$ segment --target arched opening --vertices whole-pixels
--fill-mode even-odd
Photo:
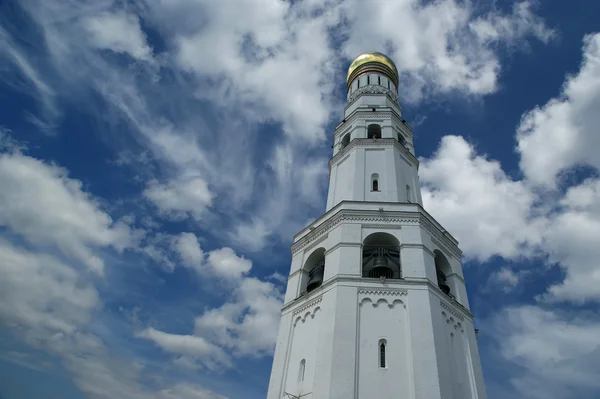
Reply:
[[[309,256],[304,265],[303,286],[301,292],[310,292],[318,287],[322,284],[324,276],[325,260],[325,248],[318,248]]]
[[[385,368],[387,367],[386,358],[386,344],[387,344],[386,340],[383,339],[379,341],[379,367],[381,368]]]
[[[447,278],[452,272],[451,267],[446,257],[439,250],[435,250],[434,253],[435,256],[434,260],[436,271],[438,286],[446,295],[451,295],[450,287],[447,283]]]
[[[298,380],[301,382],[302,381],[304,381],[305,372],[306,360],[304,359],[302,359],[300,363]]]
[[[404,147],[406,143],[406,141],[402,134],[400,133],[398,133],[398,140]]]
[[[370,138],[381,138],[381,126],[377,124],[372,124],[367,126],[367,137]]]
[[[363,243],[362,276],[376,278],[401,278],[400,253],[399,241],[395,237],[390,234],[381,232],[369,235]]]
[[[341,142],[341,149],[345,148],[350,142],[350,133],[347,133],[343,138]]]
[[[379,188],[379,177],[377,173],[373,173],[371,177],[371,190],[374,191],[380,191]]]

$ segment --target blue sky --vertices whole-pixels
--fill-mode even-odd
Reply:
[[[595,2],[533,1],[392,1],[212,1],[8,0],[0,4],[0,399],[150,398],[163,399],[265,398],[293,234],[324,211],[333,128],[343,118],[345,71],[353,57],[364,51],[383,51],[395,61],[401,74],[399,95],[405,118],[413,127],[425,208],[460,240],[472,311],[475,315],[482,362],[489,398],[599,398],[600,318],[599,312],[600,162],[598,134],[600,101],[600,5]]]

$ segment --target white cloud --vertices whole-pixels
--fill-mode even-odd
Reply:
[[[120,222],[114,223],[109,215],[100,210],[95,200],[82,190],[80,181],[69,178],[66,170],[57,166],[46,164],[36,159],[17,153],[0,154],[0,199],[0,226],[4,226],[33,244],[41,246],[54,245],[66,255],[82,262],[95,272],[103,273],[104,261],[94,253],[94,248],[111,246],[119,250],[135,245],[136,237],[125,223]]]
[[[600,107],[600,33],[585,36],[583,50],[583,59],[579,73],[567,77],[560,94],[543,105],[525,113],[522,118],[517,135],[518,149],[521,154],[521,167],[526,177],[534,183],[554,187],[556,177],[560,172],[577,165],[584,164],[600,169],[600,159],[596,150],[600,145],[600,137],[597,133],[597,127],[600,123],[600,117],[597,111]]]
[[[211,207],[213,197],[205,180],[199,177],[182,180],[172,180],[165,184],[160,183],[156,181],[150,181],[143,194],[146,198],[152,201],[159,209],[162,214],[170,218],[177,220],[183,219],[189,216],[197,220],[201,219],[207,207]]]
[[[0,324],[22,334],[22,338],[32,344],[50,339],[55,334],[72,334],[89,320],[90,311],[100,305],[99,295],[91,284],[80,281],[80,277],[74,269],[51,256],[28,252],[11,244],[7,240],[0,239]]]
[[[543,298],[550,301],[565,300],[577,302],[594,301],[600,300],[600,293],[598,289],[600,282],[600,268],[597,261],[600,257],[600,249],[597,241],[600,236],[600,179],[590,179],[577,186],[570,188],[560,203],[562,209],[553,215],[550,225],[545,235],[544,249],[550,256],[550,261],[559,263],[566,272],[565,280],[550,287],[547,294]]]
[[[233,364],[223,356],[225,350],[232,352],[234,356],[251,356],[258,357],[270,355],[273,351],[281,314],[282,294],[277,286],[269,282],[246,276],[251,270],[251,261],[238,256],[231,248],[222,248],[208,252],[205,266],[197,263],[195,256],[190,260],[194,261],[193,268],[209,277],[213,275],[225,278],[218,282],[228,293],[228,300],[220,306],[208,309],[195,319],[194,335],[172,334],[150,328],[143,331],[139,336],[153,341],[166,351],[179,356],[174,360],[176,364],[189,369],[198,364],[215,370],[218,366],[228,367]],[[197,253],[200,249],[193,234],[187,233],[178,238],[179,244],[183,236],[190,248],[179,251],[179,256],[185,259],[186,253]]]
[[[506,176],[498,163],[477,155],[472,147],[461,138],[452,136],[444,137],[437,153],[421,162],[420,175],[425,185],[423,192],[425,206],[453,234],[457,236],[467,256],[484,261],[497,254],[507,258],[540,256],[537,260],[559,265],[566,273],[564,280],[553,284],[538,300],[554,302],[567,301],[578,303],[600,300],[597,287],[600,282],[600,271],[596,261],[600,256],[596,239],[600,233],[600,179],[593,177],[569,188],[567,180],[556,186],[555,178],[560,172],[580,164],[587,164],[598,174],[600,159],[595,150],[600,144],[597,140],[597,104],[600,98],[600,34],[586,36],[581,71],[567,78],[560,96],[549,101],[545,106],[526,113],[518,129],[517,136],[525,180],[516,181]],[[494,276],[511,284],[510,275],[505,273]],[[563,195],[555,188],[567,189]]]
[[[499,269],[492,274],[489,279],[487,286],[488,289],[501,289],[504,293],[509,293],[514,291],[522,284],[523,280],[529,273],[528,271],[522,271],[524,270],[516,271],[506,266]]]
[[[191,233],[182,233],[173,240],[174,251],[180,256],[184,266],[198,270],[200,270],[204,262],[205,254],[201,248],[197,237]]]
[[[248,273],[252,266],[251,261],[242,257],[237,256],[231,248],[224,248],[214,250],[209,253],[208,260],[208,264],[217,275],[228,278],[238,278]]]
[[[600,334],[600,322],[546,310],[532,306],[525,306],[505,309],[493,319],[493,330],[489,331],[501,344],[500,353],[508,361],[521,367],[511,381],[521,397],[540,399],[551,397],[557,399],[569,399],[575,397],[594,397],[600,388],[596,370],[600,367],[600,346],[597,339]]]
[[[437,152],[430,159],[422,159],[419,172],[423,186],[422,190],[424,206],[435,217],[458,239],[466,256],[484,261],[496,254],[508,258],[515,258],[527,254],[530,247],[539,245],[545,222],[542,218],[533,219],[530,215],[536,197],[523,182],[513,180],[505,174],[498,162],[476,154],[475,149],[460,136],[444,136]]]
[[[152,55],[152,51],[149,45],[147,44],[145,35],[142,31],[137,16],[123,12],[108,13],[103,11],[102,13],[82,19],[81,23],[84,30],[89,33],[90,44],[94,47],[100,49],[105,49],[120,53],[126,53],[134,58],[147,61],[151,59]]]
[[[206,366],[211,369],[215,370],[222,366],[227,367],[231,367],[231,361],[228,355],[219,347],[211,343],[199,336],[172,334],[166,333],[152,328],[148,328],[138,333],[138,337],[149,339],[168,352],[179,354],[184,354],[188,356],[197,357]]]
[[[351,1],[344,3],[343,8],[350,21],[346,29],[349,39],[344,44],[344,53],[349,59],[365,51],[381,51],[391,56],[397,64],[401,74],[400,97],[406,101],[415,101],[427,96],[456,91],[469,95],[486,95],[496,91],[501,68],[497,47],[501,44],[523,43],[531,36],[546,42],[553,34],[546,28],[543,21],[531,11],[531,1],[520,2],[514,6],[512,14],[503,14],[495,11],[477,18],[472,3],[444,0],[424,4],[416,0],[382,1],[375,9],[368,3]]]

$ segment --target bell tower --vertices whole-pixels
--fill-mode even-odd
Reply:
[[[282,313],[267,398],[338,399],[404,398],[411,399],[485,399],[486,395],[473,323],[466,292],[458,243],[440,224],[423,209],[418,176],[418,161],[415,156],[412,130],[403,118],[397,96],[399,75],[393,61],[381,53],[366,53],[357,57],[349,67],[347,78],[347,102],[343,121],[335,128],[333,156],[330,160],[330,183],[325,214],[298,233],[291,248],[292,261]]]

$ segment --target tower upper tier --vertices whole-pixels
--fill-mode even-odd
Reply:
[[[347,79],[347,87],[349,88],[354,80],[363,73],[372,72],[380,73],[388,77],[393,82],[395,87],[397,87],[399,78],[398,71],[393,61],[385,55],[377,52],[368,52],[360,55],[352,62],[348,70]]]

